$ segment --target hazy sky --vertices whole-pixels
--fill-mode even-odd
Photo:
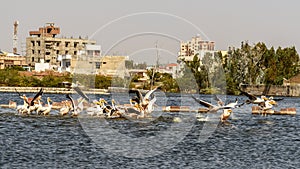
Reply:
[[[151,59],[156,60],[156,53],[158,50],[159,61],[172,62],[176,60],[176,56],[179,49],[179,42],[187,40],[199,33],[205,39],[215,41],[217,50],[226,50],[230,46],[239,46],[241,41],[246,40],[253,44],[260,41],[264,42],[269,46],[280,46],[284,47],[295,46],[300,50],[300,24],[299,20],[300,16],[300,2],[295,0],[275,0],[271,1],[254,0],[250,1],[232,0],[184,0],[147,0],[109,0],[105,1],[95,0],[76,1],[58,0],[45,1],[39,0],[27,0],[25,1],[8,0],[2,1],[0,37],[0,49],[7,51],[12,51],[13,22],[17,20],[20,22],[18,40],[19,46],[18,50],[21,54],[22,45],[25,47],[25,39],[30,30],[36,30],[40,27],[44,26],[46,22],[53,22],[61,28],[61,36],[86,37],[96,40],[98,44],[102,46],[103,54],[111,54],[128,55],[140,62]]]

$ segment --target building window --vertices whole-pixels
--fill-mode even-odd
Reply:
[[[57,56],[59,54],[59,50],[57,50],[56,52]]]
[[[95,62],[96,65],[96,69],[100,69],[100,62]]]
[[[88,50],[87,53],[88,56],[93,56],[93,51],[92,50]]]
[[[66,61],[68,62],[65,62],[65,66],[68,67],[70,67],[71,64],[70,61]]]
[[[74,48],[77,48],[78,44],[78,42],[74,42]]]
[[[53,28],[47,28],[47,33],[51,33],[52,29]]]
[[[47,44],[46,47],[46,49],[51,49],[51,45],[49,44]]]
[[[32,54],[35,54],[35,52],[36,51],[32,50]]]
[[[41,42],[39,41],[37,41],[37,45],[40,46],[41,46]]]
[[[67,55],[69,51],[65,51],[65,55]]]
[[[47,52],[44,54],[49,55],[50,55],[50,52]]]
[[[38,50],[38,54],[42,53],[40,52],[42,51]]]
[[[32,57],[32,62],[34,62],[34,57]]]
[[[35,46],[35,42],[33,41],[31,41],[31,45],[34,46]]]
[[[60,44],[58,41],[56,44],[57,48]]]
[[[106,64],[108,62],[102,62],[102,64]]]
[[[74,51],[74,55],[77,55],[77,51]]]
[[[95,56],[100,56],[100,50],[96,50],[95,52]]]
[[[71,42],[65,42],[65,47],[68,47],[70,43]]]

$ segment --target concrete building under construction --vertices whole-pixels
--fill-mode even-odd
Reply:
[[[40,27],[38,31],[29,31],[29,37],[26,38],[26,62],[30,67],[34,67],[35,63],[39,63],[43,62],[51,64],[51,69],[57,70],[57,67],[60,66],[60,61],[57,60],[58,55],[71,55],[71,57],[77,57],[80,51],[84,49],[87,44],[91,44],[92,45],[96,44],[96,41],[87,39],[82,39],[81,37],[77,38],[61,38],[63,37],[58,38],[57,35],[60,34],[60,28],[54,26],[54,23],[47,23],[44,27]]]

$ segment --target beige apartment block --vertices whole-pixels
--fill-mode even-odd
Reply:
[[[0,51],[0,69],[4,69],[9,67],[18,66],[23,67],[27,66],[26,61],[26,60],[25,56],[22,56],[11,53],[8,53]]]
[[[54,26],[54,23],[47,23],[44,27],[40,27],[38,31],[29,31],[29,37],[26,38],[26,61],[29,66],[34,67],[36,63],[44,62],[50,64],[53,69],[55,69],[60,65],[60,61],[57,61],[58,55],[71,55],[72,57],[76,57],[79,55],[79,51],[83,50],[87,44],[92,44],[92,45],[96,44],[96,41],[87,39],[80,38],[71,38],[57,37],[58,34],[60,34],[60,28]]]
[[[191,61],[196,54],[198,54],[201,59],[205,54],[206,53],[213,53],[215,50],[215,42],[207,40],[204,40],[198,35],[194,37],[193,36],[191,40],[185,42],[181,42],[180,46],[179,59],[189,61]]]
[[[128,56],[102,56],[100,60],[100,68],[98,72],[98,73],[103,75],[110,76],[125,77],[128,73],[125,66],[125,61],[129,59]]]

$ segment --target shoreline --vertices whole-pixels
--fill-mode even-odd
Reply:
[[[55,94],[71,94],[76,93],[76,91],[72,89],[66,88],[47,87],[2,87],[4,86],[0,87],[0,92],[7,93],[16,93],[16,90],[21,93],[36,93],[42,88],[44,89],[44,93]],[[83,90],[84,93],[89,94],[103,94],[107,95],[110,94],[108,90],[109,89],[90,89],[88,90]]]
[[[72,94],[76,93],[76,91],[72,89],[63,87],[64,88],[52,87],[14,87],[0,86],[0,92],[5,93],[17,93],[16,90],[21,93],[36,93],[42,88],[44,89],[44,93],[53,94]],[[121,93],[128,92],[128,88],[111,87],[107,89],[82,89],[83,92],[87,94],[97,94],[108,95],[112,93]],[[278,88],[276,85],[275,89],[277,89],[276,92],[271,92],[267,95],[278,97],[299,97],[300,88],[299,87],[299,91],[295,92],[295,89],[293,90],[290,89],[290,93],[278,92]],[[253,91],[252,87],[246,86],[248,87],[244,87],[244,91],[246,91],[255,95],[258,96],[263,94],[262,90],[257,88]],[[146,93],[148,91],[146,90],[141,90],[142,93]],[[286,86],[282,86],[279,88],[286,88]],[[188,93],[183,93],[186,94],[190,94]]]

